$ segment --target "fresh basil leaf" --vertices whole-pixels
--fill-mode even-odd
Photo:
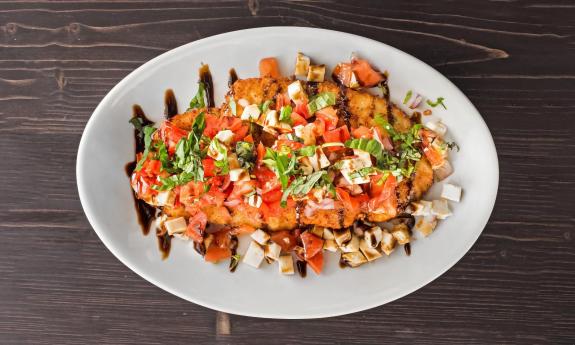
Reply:
[[[434,108],[440,105],[445,109],[447,109],[444,103],[443,104],[444,98],[442,97],[438,97],[436,101],[434,102],[428,99],[426,102],[428,105]]]
[[[205,102],[205,86],[202,82],[198,82],[198,90],[196,94],[192,99],[190,102],[188,110],[193,109],[200,108],[204,108],[206,103]]]
[[[314,145],[309,145],[311,146],[307,146],[303,147],[297,151],[297,154],[300,156],[309,157],[315,155],[317,147]]]
[[[152,141],[152,137],[153,133],[157,130],[152,126],[151,125],[143,127],[145,148],[141,158],[140,159],[137,164],[135,171],[140,171],[149,154],[150,148]]]
[[[327,171],[319,171],[307,176],[303,176],[299,177],[292,182],[289,187],[285,189],[279,204],[284,208],[287,204],[287,200],[289,195],[300,196],[304,196],[309,193],[314,186],[321,180],[323,176],[327,175]]]
[[[265,113],[264,114],[267,112],[272,101],[270,100],[266,100],[264,103],[259,106],[261,113]]]
[[[280,111],[279,121],[287,123],[291,125],[292,124],[291,115],[292,111],[292,107],[289,105],[285,106],[282,106],[281,110]]]
[[[311,116],[318,110],[331,106],[335,105],[336,101],[336,94],[333,92],[322,92],[317,95],[310,100],[308,104],[308,111]]]
[[[242,141],[236,142],[236,154],[238,158],[238,161],[243,169],[250,170],[252,169],[255,163],[255,157],[256,159],[255,151],[253,143]]]

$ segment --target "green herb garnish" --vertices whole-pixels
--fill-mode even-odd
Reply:
[[[311,116],[318,110],[331,106],[335,105],[336,101],[336,94],[332,92],[322,92],[317,95],[310,100],[308,104],[308,111]]]
[[[425,102],[430,106],[434,108],[440,105],[445,109],[447,109],[444,103],[443,104],[444,98],[439,96],[435,102],[428,100]]]
[[[148,156],[150,149],[152,141],[152,135],[156,130],[152,125],[148,125],[143,128],[144,137],[145,149],[141,157],[136,166],[135,171],[139,171],[142,167]]]
[[[271,100],[266,100],[264,103],[259,106],[261,113],[265,114],[268,111],[269,107],[272,102]]]
[[[236,142],[236,154],[241,167],[247,170],[251,170],[255,163],[255,159],[256,157],[254,153],[255,152],[253,143],[242,141]]]
[[[269,148],[266,148],[266,155],[264,156],[263,163],[269,168],[276,173],[276,175],[281,183],[283,189],[287,188],[289,180],[289,175],[294,173],[297,160],[295,154],[291,154],[291,158],[288,153],[277,152]]]
[[[297,154],[300,156],[308,157],[312,156],[316,154],[316,148],[318,148],[314,145],[309,145],[311,146],[307,146],[300,148],[302,149],[297,150]]]
[[[412,90],[408,90],[403,101],[403,104],[407,104],[411,98],[413,93]]]
[[[312,188],[325,176],[327,175],[327,171],[319,171],[307,176],[302,176],[297,178],[291,183],[289,187],[285,189],[281,199],[280,205],[285,208],[289,195],[300,196],[304,196],[309,193]]]
[[[282,106],[280,112],[279,121],[287,123],[291,125],[292,124],[291,115],[292,111],[292,107],[289,105],[285,106]]]
[[[204,108],[205,106],[205,86],[202,82],[198,82],[198,90],[195,96],[194,96],[190,102],[188,110],[193,109],[200,108]]]

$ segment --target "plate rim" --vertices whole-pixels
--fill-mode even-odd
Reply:
[[[79,197],[84,213],[94,231],[110,252],[122,263],[138,275],[159,288],[186,301],[214,310],[231,314],[262,318],[289,319],[312,319],[345,315],[367,310],[389,303],[404,297],[426,286],[441,276],[467,255],[485,229],[492,215],[498,194],[500,176],[498,155],[492,134],[483,117],[466,95],[449,79],[430,65],[416,57],[390,45],[367,37],[340,31],[318,28],[294,26],[267,26],[261,27],[231,31],[203,38],[171,49],[145,62],[127,75],[109,90],[99,103],[90,116],[82,133],[76,157],[76,180]],[[389,298],[375,300],[371,303],[364,303],[355,307],[337,311],[333,311],[293,314],[287,315],[275,312],[255,312],[238,310],[205,302],[192,296],[185,296],[131,264],[126,257],[105,234],[91,209],[84,181],[84,172],[82,164],[87,143],[86,135],[94,125],[95,119],[102,109],[119,91],[143,70],[151,67],[165,59],[180,52],[200,44],[208,44],[234,35],[245,34],[253,35],[262,32],[268,35],[273,32],[285,34],[287,30],[292,31],[287,34],[295,34],[295,31],[312,31],[317,33],[326,32],[343,36],[347,39],[362,40],[372,44],[385,46],[406,59],[410,59],[429,68],[451,85],[460,98],[477,113],[478,117],[490,139],[489,152],[494,164],[492,168],[495,172],[492,202],[489,206],[489,215],[481,225],[481,229],[474,238],[470,238],[461,256],[454,259],[440,269],[430,278],[412,286]]]

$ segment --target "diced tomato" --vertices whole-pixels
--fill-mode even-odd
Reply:
[[[326,143],[329,142],[339,142],[343,143],[349,139],[350,139],[349,129],[345,125],[338,128],[328,131],[326,131],[323,135],[324,140]]]
[[[387,214],[391,216],[395,216],[397,212],[397,201],[396,191],[397,180],[393,175],[389,175],[383,184],[383,188],[375,191],[380,193],[378,194],[374,194],[374,190],[372,188],[372,197],[369,201],[367,207],[370,212],[377,211],[382,211]],[[380,182],[375,182],[376,186]],[[372,186],[374,184],[372,181]]]
[[[257,166],[254,170],[254,175],[255,175],[259,185],[262,186],[267,182],[270,181],[277,180],[277,178],[274,172],[270,169],[265,166],[261,165],[262,166]],[[276,188],[269,189],[266,188],[262,191],[265,192]]]
[[[180,199],[182,203],[187,204],[191,204],[204,193],[204,183],[200,181],[191,181],[181,187],[180,194]]]
[[[296,112],[293,112],[293,110],[290,116],[291,116],[292,126],[294,127],[299,125],[303,125],[304,127],[308,123],[305,118]]]
[[[249,126],[247,125],[242,125],[240,128],[235,131],[234,132],[233,142],[244,141],[249,130]]]
[[[270,207],[264,202],[262,202],[258,210],[264,220],[267,220],[271,215]]]
[[[204,231],[207,223],[207,215],[199,210],[196,214],[190,217],[186,232],[186,235],[190,237],[193,241],[198,242],[202,242],[203,238]]]
[[[221,260],[226,259],[231,257],[231,252],[230,248],[222,248],[215,246],[210,246],[207,250],[204,256],[205,261],[215,263]]]
[[[294,111],[305,118],[307,119],[313,114],[309,114],[308,106],[308,102],[304,100],[305,101],[298,101],[296,104]]]
[[[269,192],[265,193],[262,194],[262,198],[263,202],[270,203],[272,203],[281,200],[282,195],[283,193],[281,190],[277,189],[276,189]]]
[[[247,135],[243,140],[243,141],[251,143],[254,143],[254,139],[253,139],[252,135]]]
[[[219,132],[221,124],[221,122],[220,118],[210,114],[206,114],[205,117],[205,128],[203,134],[210,138],[212,138]]]
[[[358,81],[364,87],[372,87],[378,85],[384,78],[382,74],[378,71],[374,70],[369,63],[369,62],[363,59],[352,59],[351,63],[352,69],[355,74]]]
[[[271,235],[271,240],[280,246],[284,252],[288,252],[292,250],[296,245],[296,236],[293,232],[283,230],[285,231],[281,231],[273,232]]]
[[[216,188],[211,188],[208,192],[203,195],[201,199],[204,204],[215,206],[222,206],[225,200],[227,195],[221,191],[220,191]]]
[[[265,77],[269,77],[274,78],[276,79],[281,78],[281,72],[280,74],[278,63],[276,58],[272,57],[267,57],[269,58],[264,58],[260,60],[259,65],[260,77],[264,78]]]
[[[347,191],[341,187],[336,187],[336,193],[337,199],[341,201],[346,209],[351,210],[356,210],[360,207],[359,203],[355,198],[351,197]]]
[[[352,130],[352,136],[355,138],[359,138],[370,139],[373,137],[373,133],[371,129],[367,127],[363,126],[361,126],[357,128]]]
[[[206,158],[202,160],[202,164],[204,171],[204,176],[207,177],[212,177],[216,175],[215,170],[215,163],[213,159],[209,157]]]
[[[324,263],[324,256],[322,251],[319,251],[317,254],[310,258],[306,259],[307,264],[312,268],[315,273],[319,275],[322,272]]]
[[[318,118],[319,118],[323,120],[325,124],[325,129],[329,131],[330,130],[332,130],[336,128],[339,120],[339,118],[335,109],[335,108],[331,107],[327,107],[316,111],[315,115],[317,119]]]
[[[318,136],[322,136],[325,132],[326,128],[326,125],[324,120],[320,118],[316,118],[316,119],[313,124],[314,125],[313,132],[316,137]]]
[[[171,155],[175,153],[176,148],[177,144],[180,140],[188,135],[187,131],[175,126],[169,121],[164,121],[159,129],[160,137],[164,142],[167,146],[168,152]]]
[[[258,145],[257,150],[257,162],[260,163],[263,159],[266,153],[266,149],[264,145],[260,142]]]
[[[306,259],[312,258],[314,256],[318,253],[323,249],[323,239],[320,238],[314,235],[311,232],[307,231],[300,235],[303,245]]]
[[[423,129],[418,132],[422,138],[423,152],[425,156],[429,161],[433,167],[437,167],[442,166],[445,160],[444,156],[437,148],[432,145],[432,142],[436,139],[437,135],[431,131]]]

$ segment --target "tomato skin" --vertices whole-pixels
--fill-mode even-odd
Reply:
[[[215,169],[215,162],[212,158],[208,157],[202,160],[202,164],[204,171],[204,177],[212,177],[216,176]]]
[[[375,191],[380,193],[375,195],[372,189],[372,197],[367,204],[367,207],[370,212],[376,211],[383,211],[387,214],[393,216],[397,213],[397,201],[396,190],[397,180],[393,175],[389,175],[383,184],[383,187],[379,190]],[[377,185],[378,182],[374,183]]]
[[[293,150],[297,150],[303,147],[304,145],[302,143],[285,139],[278,139],[275,144],[277,149],[281,149],[282,146],[286,146]]]
[[[313,132],[316,137],[318,136],[322,136],[325,133],[326,129],[326,125],[324,120],[320,118],[316,118],[316,119],[313,124],[314,125]]]
[[[278,94],[276,97],[276,109],[278,112],[280,111],[282,107],[287,106],[291,104],[291,101],[288,94],[286,93],[282,93],[284,94]]]
[[[221,260],[226,259],[231,257],[231,252],[230,248],[222,248],[215,246],[210,246],[207,250],[204,256],[204,260],[208,262],[216,263]]]
[[[357,128],[352,130],[352,136],[355,138],[359,138],[370,139],[373,137],[373,133],[372,130],[367,127],[363,126],[361,126]]]
[[[281,74],[279,71],[278,63],[276,58],[274,57],[268,57],[260,60],[259,65],[260,77],[264,78],[265,77],[275,78],[276,79],[281,78]]]
[[[328,131],[332,130],[336,128],[339,120],[339,118],[335,109],[335,108],[331,107],[327,107],[316,111],[315,115],[317,119],[318,118],[319,118],[323,120],[325,124],[325,130],[329,130]]]
[[[241,225],[239,226],[234,228],[231,233],[235,235],[238,235],[249,234],[253,233],[256,229],[255,227],[248,225]]]
[[[351,138],[348,127],[345,125],[340,127],[339,126],[340,134],[340,138],[342,143],[344,143]]]
[[[312,115],[309,113],[308,106],[308,102],[306,101],[298,101],[296,104],[294,111],[305,118],[306,119],[307,119]]]
[[[303,245],[305,254],[305,258],[307,259],[311,258],[323,250],[323,241],[324,240],[314,235],[310,232],[306,231],[300,235]]]
[[[257,162],[260,163],[261,163],[266,153],[266,149],[264,145],[260,142],[258,145],[257,150]]]
[[[338,128],[328,131],[326,131],[323,135],[324,140],[326,143],[331,142],[338,142],[345,143],[349,138],[350,140],[350,134],[348,129],[345,125]]]
[[[377,85],[384,79],[381,73],[373,69],[367,60],[361,59],[352,59],[351,63],[351,67],[357,78],[360,84],[364,87],[372,87]]]
[[[194,241],[200,243],[203,241],[203,236],[205,228],[207,224],[207,217],[205,213],[199,210],[197,213],[189,218],[189,222],[187,227],[186,234],[189,237]]]
[[[280,246],[284,252],[288,252],[290,251],[297,245],[296,236],[293,232],[285,230],[283,231],[279,231],[273,232],[271,236],[271,240]]]
[[[324,264],[324,256],[322,250],[312,257],[308,259],[306,259],[307,264],[312,268],[315,273],[319,275],[322,272]]]
[[[243,141],[251,143],[254,143],[254,139],[253,139],[252,135],[247,135],[243,140]]]
[[[209,137],[209,138],[213,138],[218,132],[220,129],[220,118],[215,116],[211,114],[206,114],[205,117],[205,126],[203,134]]]
[[[249,126],[245,125],[243,125],[235,131],[234,132],[233,143],[240,141],[245,140],[247,134],[249,130]],[[253,138],[252,141],[253,143]]]
[[[167,147],[168,152],[171,156],[175,153],[176,147],[180,140],[188,135],[187,131],[175,126],[169,121],[164,121],[160,127],[159,132],[160,137],[164,142]]]
[[[241,199],[243,196],[252,192],[256,189],[256,181],[252,180],[248,181],[239,181],[234,183],[234,186],[232,191],[228,197],[229,200],[237,199]]]
[[[290,116],[291,116],[292,126],[294,127],[300,125],[306,126],[308,123],[304,117],[296,112],[293,112],[293,110]]]
[[[183,204],[191,204],[204,193],[204,183],[200,181],[191,181],[181,187],[180,192],[180,199]]]

